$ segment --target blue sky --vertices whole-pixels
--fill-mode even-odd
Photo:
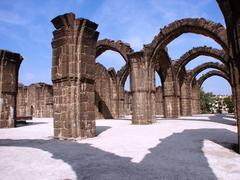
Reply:
[[[77,17],[81,17],[89,19],[99,24],[98,31],[101,33],[99,39],[109,38],[115,40],[121,40],[130,44],[135,51],[141,50],[144,44],[149,44],[162,27],[178,19],[190,17],[203,17],[210,20],[224,24],[224,20],[216,1],[217,0],[147,0],[58,0],[14,0],[14,2],[9,0],[0,0],[0,49],[6,49],[18,52],[24,56],[24,60],[21,66],[19,80],[26,85],[37,82],[42,82],[51,83],[51,43],[53,27],[51,23],[51,19],[61,14],[69,12],[74,12]],[[196,35],[189,33],[181,36],[168,45],[169,56],[173,59],[177,59],[187,51],[194,47],[206,45],[221,49],[221,48],[215,41],[200,35]],[[217,94],[231,94],[230,86],[226,81],[218,77],[212,77],[203,84],[204,91],[211,91]],[[113,67],[118,70],[124,65],[124,61],[119,54],[109,51],[97,58],[97,62],[103,63],[106,67]],[[204,56],[202,56],[187,64],[187,69],[191,69],[204,62],[217,62],[215,59]],[[128,82],[125,87],[128,89]]]

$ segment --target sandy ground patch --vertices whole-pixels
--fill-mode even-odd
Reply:
[[[229,115],[199,115],[191,117],[182,117],[178,119],[165,119],[157,118],[157,123],[150,125],[131,125],[130,116],[124,119],[114,120],[96,120],[98,137],[77,141],[63,141],[52,139],[53,131],[53,124],[51,118],[45,119],[40,119],[34,118],[32,123],[27,126],[9,129],[0,129],[0,179],[11,179],[15,180],[32,179],[97,179],[107,179],[111,180],[120,179],[221,179],[240,179],[240,155],[231,150],[232,146],[237,143],[237,138],[235,120]]]

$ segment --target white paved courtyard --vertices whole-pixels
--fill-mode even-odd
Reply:
[[[182,117],[176,120],[158,118],[157,123],[150,125],[131,125],[130,118],[118,120],[96,120],[98,137],[77,141],[68,141],[52,139],[53,133],[53,128],[52,119],[34,119],[29,125],[11,129],[0,129],[0,180],[28,180],[32,179],[36,180],[41,179],[51,180],[72,179],[115,180],[129,179],[133,180],[170,179],[174,180],[181,179],[220,179],[235,180],[240,179],[240,155],[231,150],[237,142],[237,138],[235,120],[229,115],[199,115],[191,117]]]

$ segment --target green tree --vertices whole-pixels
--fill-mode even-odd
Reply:
[[[201,110],[202,113],[211,113],[212,102],[213,104],[215,97],[215,95],[211,92],[207,92],[209,93],[204,92],[202,88],[201,89],[200,94]]]
[[[228,113],[233,113],[234,111],[234,104],[232,98],[232,96],[227,96],[229,97],[224,98],[224,102],[229,110],[228,109]]]

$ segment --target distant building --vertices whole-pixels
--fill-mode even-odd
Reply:
[[[224,99],[227,98],[232,97],[228,95],[216,95],[214,98],[214,102],[210,104],[213,106],[210,108],[211,112],[215,114],[216,113],[229,113],[229,108],[228,108],[226,103],[225,103]]]

